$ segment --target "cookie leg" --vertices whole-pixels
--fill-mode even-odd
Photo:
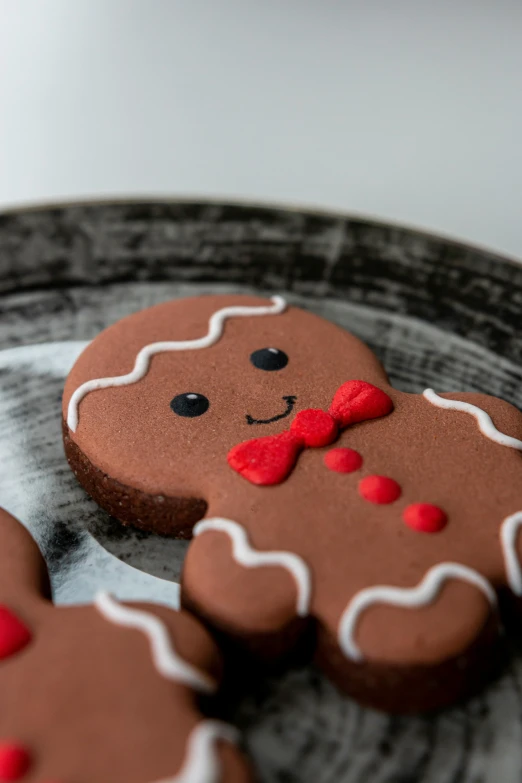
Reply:
[[[296,556],[289,553],[260,552],[249,540],[243,528],[228,520],[206,520],[195,527],[195,535],[185,560],[182,578],[182,604],[197,614],[214,628],[252,652],[255,656],[267,661],[278,659],[291,651],[308,626],[307,618],[310,589],[308,569]]]
[[[450,579],[442,584],[433,599],[421,605],[399,605],[381,600],[370,603],[359,601],[359,610],[353,598],[339,621],[331,623],[326,616],[318,625],[317,662],[340,688],[363,704],[391,712],[410,713],[437,709],[472,695],[488,680],[498,666],[501,655],[498,614],[495,597],[491,587],[488,594],[474,584]]]

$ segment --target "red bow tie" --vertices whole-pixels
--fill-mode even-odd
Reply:
[[[263,485],[271,485],[280,483],[291,473],[300,452],[307,447],[323,447],[331,444],[337,439],[339,432],[352,424],[386,415],[393,409],[393,402],[386,393],[369,383],[357,379],[343,384],[336,392],[328,412],[318,409],[307,409],[297,413],[288,431],[275,435],[253,439],[236,445],[229,451],[227,459],[230,466],[242,476],[254,484]]]

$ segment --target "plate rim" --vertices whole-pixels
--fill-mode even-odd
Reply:
[[[342,210],[314,204],[238,197],[225,197],[193,194],[189,196],[175,195],[145,195],[137,195],[67,198],[45,201],[38,201],[9,206],[0,206],[0,218],[21,216],[41,212],[72,208],[151,205],[202,206],[247,209],[286,212],[290,214],[336,220],[355,221],[384,229],[398,230],[430,240],[440,242],[464,251],[487,255],[491,259],[520,269],[522,265],[522,255],[518,257],[495,249],[486,245],[415,224],[387,218],[356,210]]]

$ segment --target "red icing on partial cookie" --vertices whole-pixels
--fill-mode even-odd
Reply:
[[[29,753],[22,745],[12,742],[0,743],[0,781],[5,782],[20,780],[29,769],[31,761]]]
[[[337,438],[338,430],[335,420],[325,411],[318,409],[308,409],[299,412],[292,423],[290,429],[303,443],[307,447],[323,447],[331,444]]]
[[[358,380],[353,380],[342,384],[334,396],[329,412],[343,428],[355,423],[384,416],[391,412],[393,408],[393,402],[387,394],[372,384]]]
[[[30,632],[27,628],[10,609],[0,604],[0,659],[6,658],[14,654],[24,648],[31,640],[32,636]]]
[[[350,473],[356,471],[362,466],[363,460],[359,452],[349,448],[336,448],[327,452],[324,457],[324,463],[330,470],[341,473]]]
[[[392,503],[400,497],[401,493],[401,489],[398,483],[389,477],[376,475],[372,475],[366,477],[359,482],[359,492],[362,497],[370,502],[377,504],[385,504]]]
[[[409,505],[404,511],[403,516],[404,522],[411,528],[420,532],[432,533],[441,531],[447,525],[447,514],[440,508],[431,504],[421,503]]]

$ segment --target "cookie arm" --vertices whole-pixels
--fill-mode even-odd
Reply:
[[[437,394],[430,389],[423,394],[430,403],[447,410],[456,410],[475,419],[478,431],[485,437],[513,452],[519,465],[520,478],[512,489],[516,490],[517,496],[511,512],[499,519],[499,541],[507,589],[502,591],[502,596],[508,600],[502,602],[507,622],[512,622],[514,617],[518,619],[522,612],[522,431],[522,414],[516,407],[505,401],[489,395],[474,393],[449,393]]]
[[[24,526],[13,516],[5,510],[0,508],[0,551],[2,555],[2,561],[0,569],[0,603],[17,606],[27,604],[27,602],[50,597],[50,584],[46,566],[37,544]]]
[[[516,407],[505,401],[489,395],[474,393],[439,393],[432,389],[428,389],[422,394],[429,403],[444,410],[454,410],[473,417],[476,422],[478,430],[491,441],[522,452],[522,414]]]

